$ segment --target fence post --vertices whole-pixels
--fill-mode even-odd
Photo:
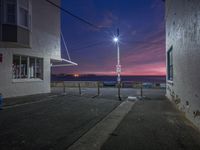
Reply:
[[[97,95],[100,96],[100,84],[98,80],[97,85],[98,91]]]
[[[139,96],[143,97],[143,84],[141,82],[141,90],[140,94],[142,95]]]
[[[79,95],[83,94],[81,92],[81,85],[82,84],[78,83],[79,93]]]
[[[66,91],[65,82],[63,80],[63,93],[67,92]]]
[[[121,102],[121,91],[120,90],[121,86],[121,82],[118,82],[118,98]]]

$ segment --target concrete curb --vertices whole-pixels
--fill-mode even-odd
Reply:
[[[78,140],[66,150],[100,150],[101,146],[102,146],[117,127],[122,120],[131,109],[135,102],[126,100],[126,101],[123,102],[115,109],[102,120],[102,121],[97,124],[85,134]]]

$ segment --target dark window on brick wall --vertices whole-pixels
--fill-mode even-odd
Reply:
[[[172,47],[168,50],[167,55],[167,68],[168,74],[167,72],[168,78],[168,80],[173,81],[173,69],[174,71],[173,64],[173,47]]]

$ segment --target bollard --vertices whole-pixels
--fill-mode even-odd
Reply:
[[[97,86],[98,86],[97,89],[98,87],[98,91],[97,95],[100,96],[100,83],[98,81]]]
[[[78,83],[79,91],[79,95],[83,94],[81,92],[81,85],[82,84]]]
[[[65,82],[63,80],[63,93],[67,93],[66,92]]]
[[[140,94],[142,95],[139,96],[143,97],[143,84],[141,82],[141,90]]]
[[[3,104],[3,98],[1,92],[0,94],[0,110],[2,110]]]
[[[120,90],[121,86],[121,82],[118,82],[118,98],[120,102],[121,100],[121,91]]]

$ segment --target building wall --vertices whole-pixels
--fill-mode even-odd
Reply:
[[[4,97],[10,97],[28,95],[42,93],[46,93],[50,92],[50,59],[58,59],[61,57],[60,50],[60,11],[44,0],[32,0],[32,25],[30,37],[31,37],[31,43],[30,48],[8,48],[7,49],[5,45],[4,48],[0,48],[0,51],[3,55],[3,62],[0,66],[0,93],[2,93]],[[18,54],[28,56],[32,56],[39,57],[44,59],[44,80],[29,80],[25,81],[17,82],[12,79],[12,60],[13,54]],[[59,5],[60,0],[51,0]]]
[[[166,94],[168,98],[176,103],[179,109],[185,113],[188,119],[190,119],[194,124],[200,128],[200,116],[199,118],[200,112],[200,0],[166,0],[166,51],[168,51],[172,45],[173,49],[173,54],[174,74],[173,72],[174,77],[173,82],[167,82],[167,90]]]

